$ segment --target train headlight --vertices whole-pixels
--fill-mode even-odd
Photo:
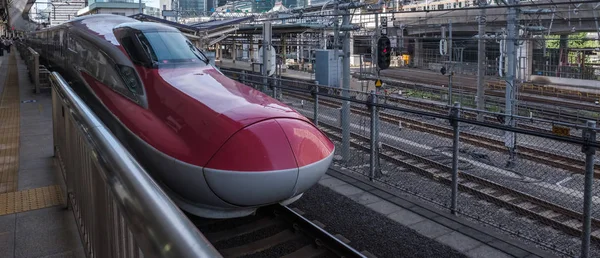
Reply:
[[[129,90],[135,93],[137,93],[139,86],[140,86],[135,71],[132,67],[120,65],[117,65],[119,69],[120,74],[126,85]]]

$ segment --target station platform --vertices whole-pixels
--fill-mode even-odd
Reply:
[[[64,182],[54,164],[51,98],[49,93],[34,95],[25,64],[13,47],[10,54],[5,53],[0,58],[0,219],[0,257],[6,258],[19,257],[86,257],[72,210],[66,210],[64,188],[60,185]]]
[[[600,81],[584,80],[549,77],[545,78],[550,79],[555,79],[570,84],[557,84],[543,79],[542,78],[536,78],[533,82],[523,83],[522,87],[533,87],[540,86],[537,88],[549,91],[562,91],[566,92],[573,91],[577,91],[583,94],[600,94]],[[397,79],[402,78],[403,80],[424,83],[444,85],[447,87],[448,83],[448,74],[442,75],[439,71],[435,71],[426,69],[405,67],[394,67],[381,71],[381,76]],[[471,88],[477,88],[477,76],[465,74],[455,74],[453,77],[453,84],[458,85],[462,85]],[[504,86],[506,82],[501,78],[494,76],[485,76],[483,80],[492,86],[499,85]],[[585,81],[592,85],[598,85],[596,86],[589,86],[577,83],[582,81]]]

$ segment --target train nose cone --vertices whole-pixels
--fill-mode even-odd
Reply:
[[[244,206],[253,206],[279,202],[298,194],[312,186],[326,171],[329,166],[333,152],[333,144],[322,133],[307,122],[295,119],[278,118],[266,120],[248,126],[234,134],[217,152],[206,165],[204,169],[205,178],[212,191],[223,200],[235,205]]]
[[[333,159],[335,146],[325,135],[311,124],[304,121],[293,119],[277,119],[278,122],[284,131],[294,154],[299,169],[298,174],[298,179],[295,187],[294,196],[305,191],[316,183],[328,169]]]

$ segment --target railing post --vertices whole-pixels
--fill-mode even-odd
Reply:
[[[244,70],[242,70],[241,81],[242,84],[246,84],[247,86],[246,79],[246,71]]]
[[[596,121],[587,121],[587,128],[583,130],[582,136],[586,144],[582,145],[582,150],[586,155],[585,177],[584,192],[584,214],[582,237],[582,244],[581,257],[585,258],[589,257],[591,227],[592,205],[592,192],[594,175],[595,155],[596,150],[593,145],[596,141]]]
[[[452,166],[452,181],[451,185],[452,189],[451,198],[451,213],[456,215],[457,207],[458,185],[458,170],[459,148],[459,123],[457,119],[460,117],[460,107],[461,107],[459,102],[455,102],[451,110],[450,119],[451,124],[453,128],[453,143]]]
[[[378,170],[378,152],[379,142],[378,135],[379,137],[378,118],[378,109],[376,105],[378,101],[377,100],[377,95],[375,90],[372,90],[369,97],[369,101],[370,105],[369,106],[371,114],[370,121],[371,128],[370,129],[370,147],[371,151],[370,156],[370,173],[369,177],[372,182],[376,178],[376,174]]]
[[[33,64],[33,73],[35,89],[36,94],[39,94],[40,92],[40,88],[39,69],[39,54],[35,53],[33,53],[33,59],[34,57]]]
[[[319,94],[319,88],[318,81],[315,81],[314,94],[314,118],[313,120],[315,125],[318,126],[318,121],[319,103],[319,97],[318,92]]]

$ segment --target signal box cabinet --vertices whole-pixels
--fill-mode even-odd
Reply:
[[[341,51],[337,50],[337,55],[335,50],[327,50],[321,49],[315,51],[315,60],[316,58],[315,67],[315,80],[319,82],[319,85],[323,85],[333,87],[340,87],[341,85],[342,59],[340,56]]]

